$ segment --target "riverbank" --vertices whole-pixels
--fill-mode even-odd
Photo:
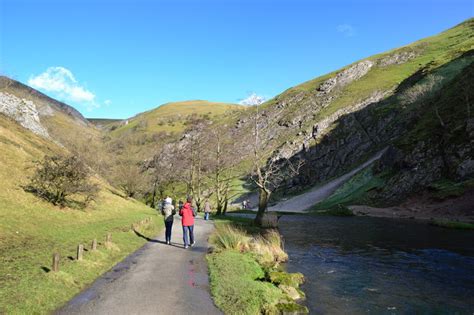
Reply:
[[[428,221],[443,221],[469,223],[474,223],[474,188],[457,197],[439,201],[431,199],[430,196],[424,195],[414,197],[409,199],[399,206],[382,208],[359,205],[347,206],[356,215],[362,216],[383,217],[390,218],[413,219]]]
[[[307,308],[295,302],[304,298],[304,293],[298,288],[305,278],[299,273],[286,273],[281,265],[289,258],[283,250],[283,244],[280,236],[276,230],[261,230],[251,224],[251,220],[240,217],[222,217],[215,219],[216,231],[209,240],[213,250],[207,257],[209,266],[211,290],[216,305],[226,314],[279,314],[283,312],[296,312],[303,314],[308,312]]]

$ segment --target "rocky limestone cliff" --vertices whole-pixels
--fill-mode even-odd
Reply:
[[[30,87],[19,82],[4,76],[0,76],[0,90],[11,94],[26,100],[34,102],[39,115],[45,117],[54,115],[55,110],[63,113],[74,119],[75,122],[83,126],[89,126],[90,124],[76,109],[66,104],[49,97],[46,95]]]
[[[20,125],[45,138],[50,138],[48,132],[45,127],[41,124],[40,117],[36,105],[31,101],[19,98],[11,94],[3,92],[0,92],[0,113],[1,113],[17,121]]]

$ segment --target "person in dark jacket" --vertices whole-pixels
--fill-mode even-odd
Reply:
[[[164,218],[165,228],[165,232],[166,244],[170,245],[171,239],[172,226],[173,224],[174,216],[176,213],[174,206],[173,207],[171,198],[166,198],[163,203],[163,205],[161,209],[161,212]]]
[[[179,212],[180,216],[182,216],[183,239],[184,243],[184,247],[185,249],[195,244],[194,239],[194,232],[193,234],[195,212],[192,206],[192,198],[188,197],[186,202],[183,206]]]

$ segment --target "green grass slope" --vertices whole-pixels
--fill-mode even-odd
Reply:
[[[441,33],[415,42],[408,45],[379,54],[358,61],[334,72],[303,83],[288,90],[277,98],[300,91],[307,92],[311,92],[318,88],[321,83],[339,73],[364,60],[368,60],[374,62],[375,66],[364,76],[360,79],[356,80],[344,87],[342,93],[327,107],[318,113],[318,117],[323,118],[339,109],[353,104],[368,97],[375,91],[384,91],[397,86],[416,72],[422,69],[426,71],[437,68],[453,60],[468,51],[474,49],[474,18],[473,18]],[[414,57],[402,63],[396,63],[388,65],[382,65],[382,61],[397,54],[401,55],[404,53],[412,53]],[[270,100],[268,104],[272,104],[275,100]]]
[[[129,130],[137,130],[147,133],[155,133],[163,131],[168,132],[179,132],[184,130],[188,122],[192,119],[216,119],[221,115],[229,111],[241,109],[245,107],[234,104],[210,102],[201,100],[177,102],[164,104],[153,110],[139,114],[132,118],[128,119],[128,123],[123,123],[111,133],[117,136]]]
[[[144,244],[145,240],[134,234],[130,229],[131,224],[139,222],[149,217],[153,217],[153,223],[141,225],[141,233],[153,237],[161,226],[155,211],[136,201],[123,199],[119,193],[99,178],[94,179],[102,186],[98,200],[89,207],[82,210],[55,207],[31,194],[24,191],[22,187],[28,182],[28,178],[32,173],[32,161],[40,159],[46,154],[53,154],[66,150],[54,143],[35,135],[4,116],[0,114],[0,204],[0,313],[19,314],[48,313],[66,302],[101,274],[109,269],[128,254]],[[73,259],[78,244],[84,244],[87,250],[95,237],[99,242],[98,252],[85,251],[84,260],[80,262]],[[49,272],[53,251],[61,254],[60,272]],[[106,233],[112,233],[113,245],[108,249],[103,245]]]
[[[177,102],[164,104],[152,110],[139,114],[132,118],[120,122],[107,125],[108,132],[107,133],[108,144],[116,154],[121,154],[128,150],[127,154],[132,154],[137,160],[141,160],[151,158],[156,152],[162,144],[179,140],[183,134],[193,123],[193,121],[203,120],[217,122],[236,112],[244,111],[247,107],[235,104],[219,103],[199,100],[193,100],[189,101]]]

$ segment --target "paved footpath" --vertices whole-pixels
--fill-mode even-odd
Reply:
[[[194,230],[196,241],[196,245],[185,250],[183,246],[181,222],[180,218],[176,215],[173,226],[172,244],[167,246],[164,242],[164,233],[155,239],[150,239],[146,245],[117,265],[104,275],[95,281],[91,287],[73,299],[65,306],[57,311],[56,314],[207,314],[222,314],[214,305],[210,295],[207,265],[205,258],[208,248],[207,240],[214,227],[212,221],[205,221],[201,218],[196,218]]]

